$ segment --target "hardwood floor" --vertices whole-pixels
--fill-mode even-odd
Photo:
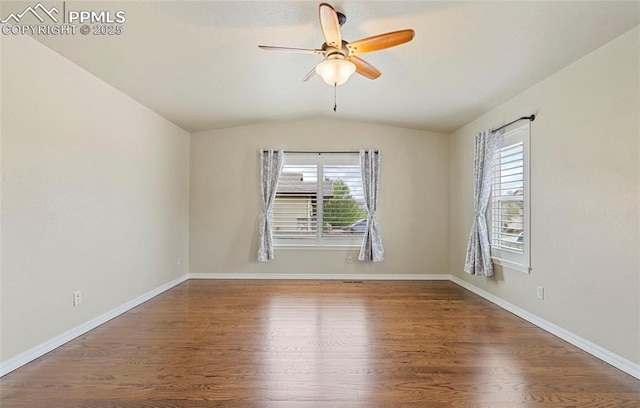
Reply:
[[[296,408],[319,407],[489,407],[493,408],[532,407],[640,407],[640,382],[618,370],[450,282],[381,282],[345,283],[337,281],[206,281],[190,280],[0,379],[1,408],[28,407],[142,408],[147,407],[277,407]]]

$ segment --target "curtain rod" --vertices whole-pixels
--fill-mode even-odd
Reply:
[[[529,116],[524,116],[514,120],[508,123],[497,128],[492,130],[491,132],[494,133],[506,127],[519,121],[524,120],[534,121],[535,119],[535,114],[533,114]]]

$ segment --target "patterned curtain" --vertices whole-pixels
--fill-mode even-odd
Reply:
[[[368,151],[360,150],[360,161],[362,176],[365,205],[365,209],[367,213],[367,223],[358,259],[361,261],[369,261],[378,262],[384,260],[384,251],[381,236],[376,218],[377,205],[378,201],[380,162],[380,156],[378,151],[370,150]]]
[[[475,136],[474,169],[474,218],[467,248],[464,271],[472,275],[487,276],[493,276],[493,268],[490,251],[490,239],[488,231],[487,221],[485,216],[491,192],[493,177],[493,165],[500,138],[501,132],[494,133],[490,130],[486,130]]]
[[[282,171],[284,163],[284,151],[262,150],[260,154],[261,192],[262,211],[260,220],[259,231],[259,236],[258,261],[268,261],[274,259],[274,250],[272,232],[272,210],[275,199],[278,180]]]

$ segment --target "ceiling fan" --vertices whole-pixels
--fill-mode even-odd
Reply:
[[[346,41],[342,39],[340,28],[346,21],[346,16],[342,13],[338,12],[330,5],[322,2],[319,6],[319,19],[325,42],[319,49],[311,49],[258,45],[262,49],[267,50],[314,54],[322,55],[324,59],[301,80],[306,82],[317,74],[321,76],[325,82],[334,86],[344,84],[354,72],[373,80],[380,76],[381,72],[357,55],[361,54],[376,51],[392,47],[411,41],[414,36],[414,30],[408,29],[381,34],[351,42]]]

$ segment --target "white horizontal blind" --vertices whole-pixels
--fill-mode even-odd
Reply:
[[[525,124],[507,132],[501,137],[500,146],[496,154],[493,170],[493,181],[490,205],[488,211],[492,259],[498,264],[527,272],[529,271],[529,195],[528,154],[529,124]]]
[[[276,246],[360,246],[366,224],[366,213],[364,209],[364,197],[358,153],[286,153],[285,162],[276,193],[273,212],[273,232]]]
[[[318,218],[317,214],[318,196],[318,181],[317,177],[318,169],[317,157],[294,154],[285,154],[285,164],[279,180],[272,212],[272,227],[273,235],[276,240],[280,238],[301,240],[301,244],[311,245],[317,240],[317,232]]]
[[[523,252],[524,224],[524,156],[523,141],[499,148],[494,166],[494,179],[492,193],[491,217],[492,221],[491,231],[492,245],[497,249],[506,249],[518,252]]]
[[[326,196],[323,205],[323,237],[336,239],[345,236],[362,235],[366,226],[366,212],[364,208],[364,195],[361,171],[358,153],[342,154],[322,155],[324,180],[330,180],[331,194]]]

